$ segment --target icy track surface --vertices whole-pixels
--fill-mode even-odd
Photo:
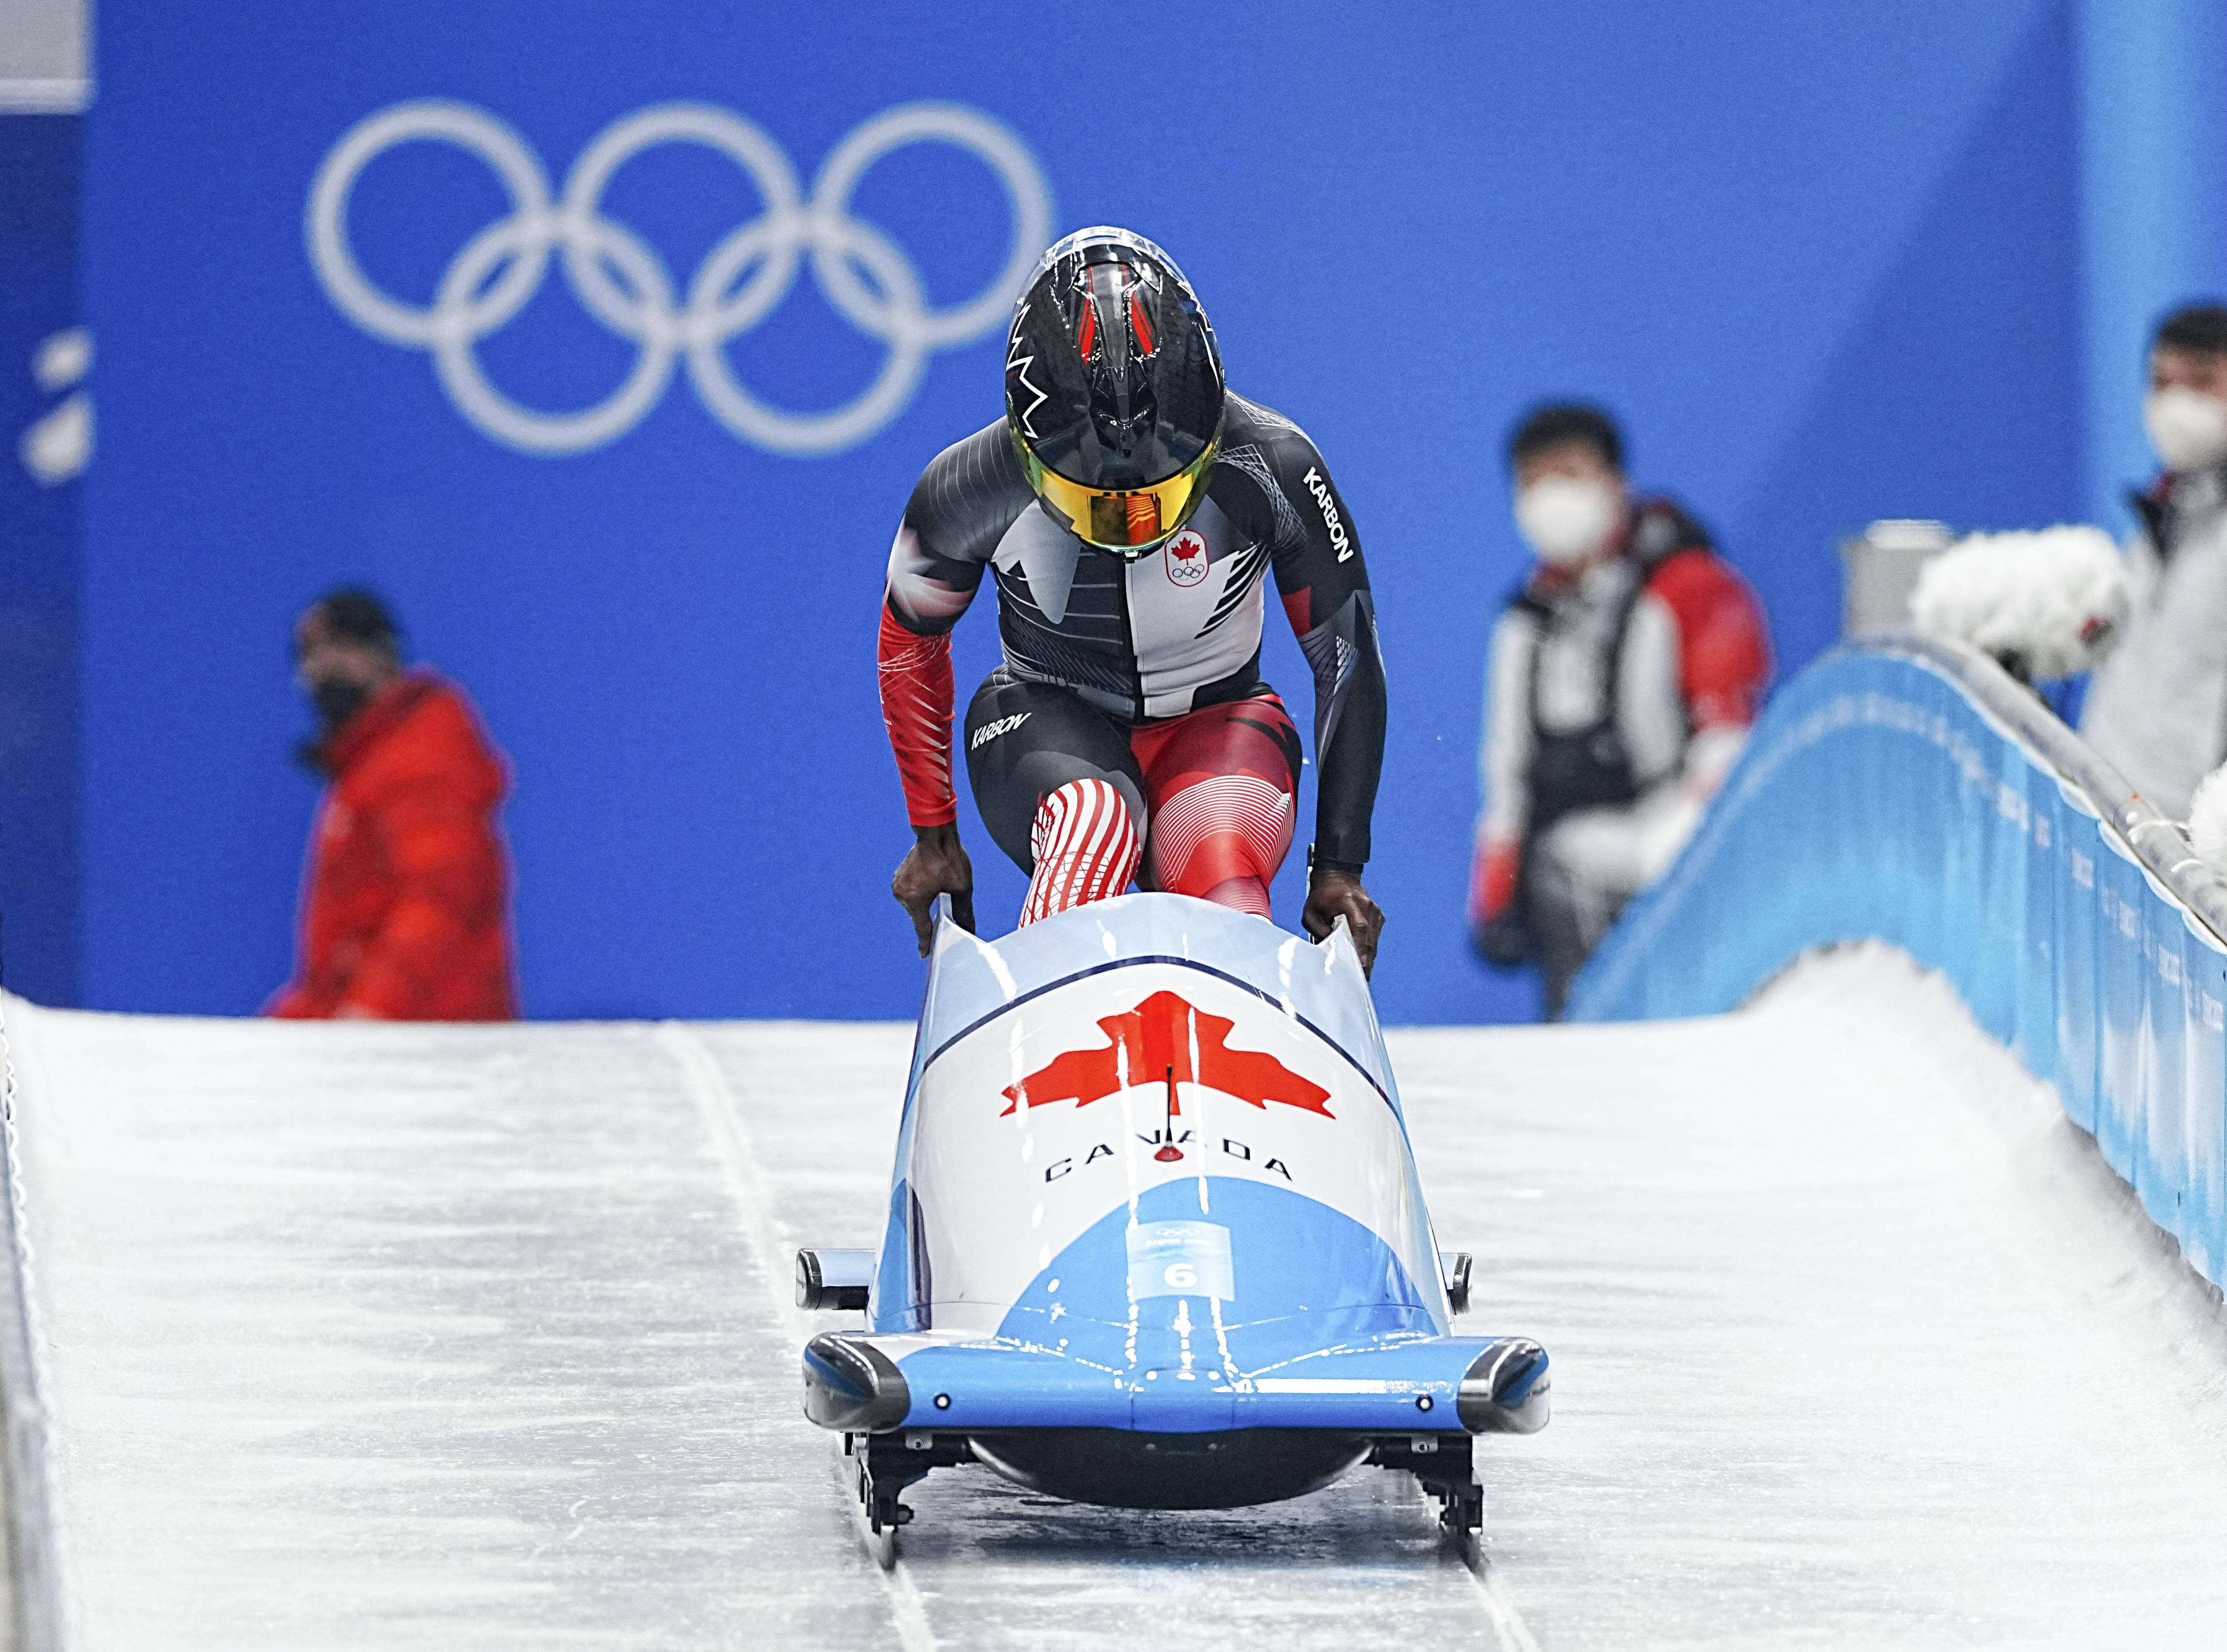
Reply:
[[[1933,982],[1869,949],[1807,963],[1746,1013],[1714,1021],[1617,1028],[1408,1031],[1391,1040],[1442,1242],[1477,1253],[1481,1307],[1464,1328],[1538,1335],[1556,1359],[1556,1417],[1543,1436],[1490,1442],[1487,1563],[1474,1571],[1439,1544],[1420,1496],[1375,1469],[1307,1500],[1249,1512],[1141,1515],[1052,1503],[968,1468],[916,1487],[905,1560],[886,1578],[866,1558],[828,1439],[801,1418],[789,1248],[875,1242],[909,1029],[790,1024],[419,1030],[138,1020],[11,1009],[61,1502],[80,1644],[88,1648],[659,1648],[2216,1646],[2227,1642],[2227,1339],[2218,1311],[2053,1105]]]

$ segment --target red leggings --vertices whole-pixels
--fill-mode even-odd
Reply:
[[[1268,915],[1267,889],[1289,850],[1297,820],[1296,776],[1289,755],[1298,749],[1298,733],[1280,701],[1271,691],[1248,700],[1212,706],[1165,722],[1135,726],[1130,744],[1143,770],[1150,830],[1146,841],[1146,871],[1152,886]]]
[[[1128,724],[1096,710],[1069,690],[1011,679],[1000,670],[977,692],[966,724],[968,767],[979,807],[996,841],[1033,879],[1023,922],[1120,891],[1141,869],[1140,885],[1205,898],[1267,917],[1269,885],[1288,851],[1295,826],[1300,738],[1280,700],[1264,684],[1248,698],[1152,723]]]

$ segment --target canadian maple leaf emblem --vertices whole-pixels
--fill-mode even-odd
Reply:
[[[1171,991],[1152,992],[1131,1011],[1097,1020],[1110,1042],[1102,1049],[1068,1051],[1003,1091],[1010,1104],[1002,1116],[1009,1116],[1024,1102],[1032,1107],[1071,1099],[1080,1107],[1134,1086],[1174,1081],[1201,1084],[1264,1109],[1270,1100],[1330,1117],[1328,1091],[1289,1069],[1271,1054],[1229,1049],[1226,1041],[1235,1023],[1198,1009]],[[1180,1115],[1179,1101],[1171,1094],[1168,1112]]]

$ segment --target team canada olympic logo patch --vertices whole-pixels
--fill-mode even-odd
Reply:
[[[1170,538],[1165,550],[1165,563],[1168,577],[1177,585],[1185,587],[1196,585],[1205,578],[1209,569],[1206,542],[1196,530],[1186,529]]]

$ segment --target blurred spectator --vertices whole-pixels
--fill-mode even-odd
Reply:
[[[2062,526],[2038,531],[1972,534],[1931,558],[1921,569],[1909,602],[1911,623],[1921,635],[1964,643],[1992,656],[2008,673],[2048,699],[2044,686],[2062,690],[2094,668],[2118,641],[2130,606],[2126,563],[2103,530],[2086,526]]]
[[[2132,603],[2122,640],[2091,681],[2081,724],[2083,736],[2162,814],[2186,820],[2197,782],[2227,755],[2227,308],[2202,306],[2182,309],[2162,323],[2152,349],[2144,423],[2165,469],[2150,488],[2133,500],[2142,526],[2128,547]]]
[[[507,788],[507,769],[463,692],[426,668],[404,669],[396,626],[381,601],[366,590],[339,590],[304,612],[295,630],[299,679],[322,718],[322,734],[303,749],[305,762],[330,782],[320,807],[303,890],[297,974],[265,1011],[283,1017],[482,1021],[515,1016],[509,931],[507,858],[495,817]]]
[[[2196,858],[2216,877],[2227,882],[2227,766],[2213,771],[2196,787],[2188,818],[2189,838]]]
[[[1752,590],[1713,552],[1704,531],[1669,499],[1634,497],[1624,479],[1622,437],[1608,416],[1587,405],[1547,405],[1525,418],[1509,443],[1516,524],[1538,560],[1496,623],[1490,645],[1481,764],[1484,802],[1477,832],[1468,911],[1477,950],[1494,965],[1541,964],[1549,1018],[1560,1016],[1571,979],[1628,898],[1661,873],[1682,846],[1745,741],[1771,667],[1764,618]]]

